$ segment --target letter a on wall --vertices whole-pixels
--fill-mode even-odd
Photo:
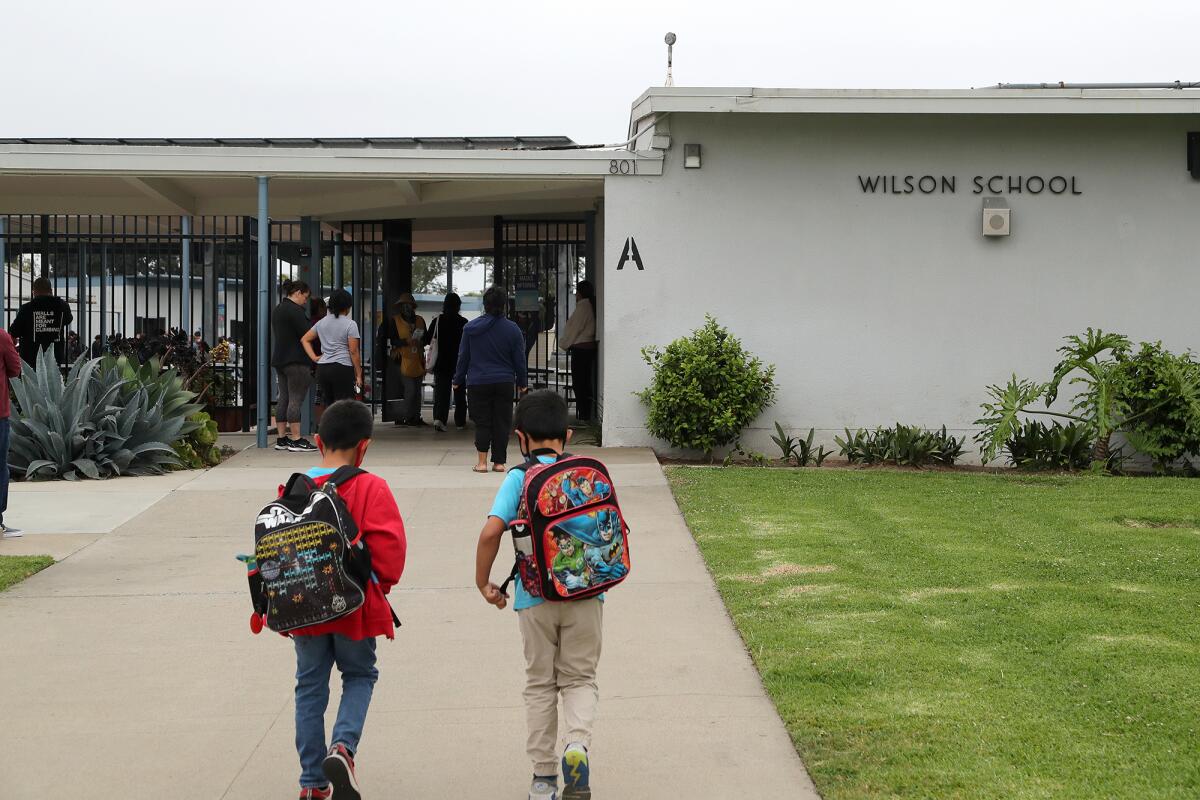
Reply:
[[[625,242],[623,250],[617,268],[618,271],[623,270],[627,262],[632,260],[639,271],[644,271],[644,265],[634,238],[629,236]]]

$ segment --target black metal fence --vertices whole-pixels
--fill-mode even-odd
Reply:
[[[591,220],[511,220],[496,218],[496,272],[502,279],[510,299],[510,317],[518,324],[525,336],[531,384],[538,388],[550,388],[563,395],[570,403],[574,403],[571,356],[557,347],[557,338],[574,309],[574,290],[579,282],[589,277],[590,265],[594,263],[592,252]]]

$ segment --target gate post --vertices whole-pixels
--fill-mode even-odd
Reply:
[[[0,215],[0,270],[3,270],[0,274],[0,319],[7,328],[8,323],[7,306],[7,287],[8,269],[6,257],[7,229],[7,217]]]
[[[333,260],[333,272],[332,277],[334,290],[344,289],[343,260],[342,240],[343,241],[342,233],[339,231],[334,233]]]
[[[268,341],[269,309],[269,259],[270,227],[268,213],[268,178],[260,175],[257,179],[258,197],[258,258],[257,355],[257,448],[266,449],[268,441],[270,387]]]
[[[182,244],[181,253],[181,277],[182,281],[181,294],[181,317],[183,330],[190,342],[193,333],[192,320],[191,265],[191,229],[192,217],[184,215],[181,219]]]

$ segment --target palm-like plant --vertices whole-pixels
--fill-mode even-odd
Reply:
[[[1063,418],[1084,426],[1092,440],[1092,457],[1094,462],[1108,464],[1111,454],[1111,436],[1118,431],[1128,432],[1130,424],[1183,397],[1200,411],[1200,375],[1194,370],[1181,370],[1171,374],[1178,380],[1167,398],[1152,405],[1132,409],[1127,396],[1128,364],[1131,342],[1124,335],[1088,328],[1084,336],[1066,336],[1067,344],[1057,349],[1061,358],[1050,381],[1043,383],[1022,379],[1013,374],[1006,386],[993,385],[987,388],[992,401],[981,404],[984,416],[975,422],[983,427],[975,438],[980,444],[984,463],[993,460],[1009,440],[1020,432],[1022,423],[1021,415],[1030,414]],[[1049,407],[1056,401],[1064,381],[1081,387],[1067,412],[1050,411]],[[1044,401],[1045,408],[1033,407],[1039,400]]]

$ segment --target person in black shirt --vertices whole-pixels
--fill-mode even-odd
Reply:
[[[301,339],[309,331],[311,324],[306,309],[311,293],[309,286],[304,281],[288,281],[284,286],[285,296],[275,309],[271,317],[273,340],[272,363],[278,377],[278,400],[276,414],[279,437],[274,449],[296,452],[317,451],[316,447],[300,435],[301,409],[313,380],[311,360],[301,345]]]
[[[8,330],[11,336],[18,341],[18,352],[23,361],[35,368],[39,351],[54,346],[54,359],[60,365],[65,363],[66,357],[63,329],[73,323],[73,315],[67,302],[54,295],[52,283],[46,277],[38,277],[32,284],[32,300],[22,305]]]
[[[456,293],[451,292],[445,296],[442,313],[434,319],[424,338],[424,345],[429,346],[437,339],[437,355],[432,370],[435,379],[434,392],[434,428],[440,432],[446,430],[452,392],[454,400],[456,428],[461,430],[465,427],[467,412],[466,388],[462,386],[452,391],[452,387],[463,330],[468,321],[460,315],[461,299]]]

